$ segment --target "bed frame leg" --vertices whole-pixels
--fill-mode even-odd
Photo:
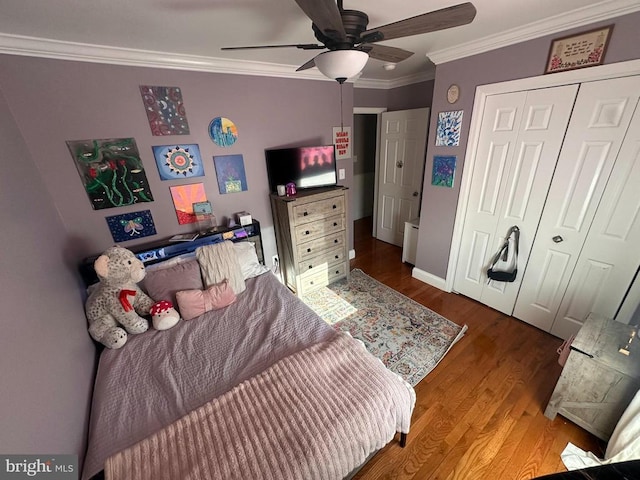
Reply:
[[[401,432],[400,435],[400,440],[399,442],[401,447],[404,448],[406,445],[407,438],[407,434]]]

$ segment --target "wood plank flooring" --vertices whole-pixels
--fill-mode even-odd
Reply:
[[[401,262],[401,248],[371,238],[371,218],[355,221],[354,238],[356,258],[351,261],[351,268],[357,268],[456,323],[468,325],[468,331],[431,373],[416,386],[417,400],[406,447],[402,448],[395,442],[391,442],[363,467],[354,478],[361,480],[388,479],[460,479],[521,480],[566,470],[559,457],[568,441],[601,457],[607,445],[561,416],[551,422],[542,414],[561,371],[556,352],[561,340],[536,328],[460,295],[446,293],[411,277],[412,267]]]

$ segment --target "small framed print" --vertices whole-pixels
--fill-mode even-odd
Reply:
[[[211,215],[213,214],[211,202],[207,201],[203,202],[197,202],[193,204],[193,211],[196,216],[201,215]]]
[[[598,29],[592,30],[575,35],[559,38],[555,40],[551,44],[546,67],[545,74],[558,72],[599,65],[603,63],[604,58],[612,31],[614,25],[610,25]]]

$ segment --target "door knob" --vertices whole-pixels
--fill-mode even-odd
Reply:
[[[402,168],[403,167],[403,163],[402,161],[398,161],[397,160],[396,165],[398,168]]]
[[[553,242],[557,243],[561,243],[564,239],[559,235],[552,237]]]
[[[417,197],[419,194],[420,193],[416,191],[414,192],[413,193],[413,197]]]

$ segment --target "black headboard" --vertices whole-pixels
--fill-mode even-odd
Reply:
[[[199,247],[216,243],[226,240],[237,241],[250,241],[256,243],[256,251],[259,261],[264,264],[264,256],[261,238],[260,223],[255,219],[251,224],[243,226],[238,225],[233,227],[217,227],[205,234],[201,234],[193,241],[171,241],[167,238],[163,240],[128,248],[146,265],[157,263],[181,255],[193,252]],[[84,258],[79,266],[79,270],[86,287],[98,281],[93,265],[99,254]]]

